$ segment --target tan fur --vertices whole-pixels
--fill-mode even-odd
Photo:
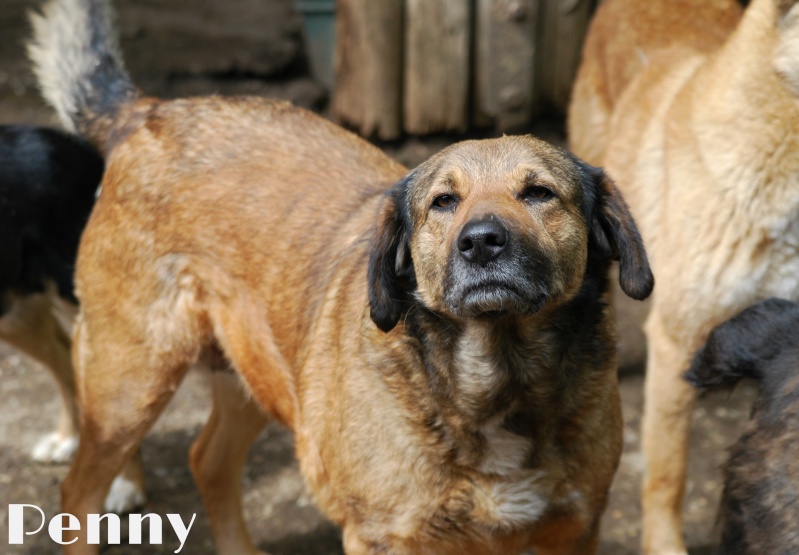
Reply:
[[[649,554],[685,555],[680,516],[691,413],[695,393],[680,379],[692,354],[714,326],[755,301],[769,296],[799,298],[799,108],[796,85],[799,63],[793,53],[799,50],[799,9],[794,1],[753,0],[743,16],[734,0],[607,0],[602,4],[587,39],[569,118],[570,142],[575,153],[603,166],[618,182],[642,231],[660,285],[645,327],[649,345],[643,437],[647,468],[644,490],[644,551]]]
[[[239,479],[249,446],[270,415],[294,431],[299,465],[321,509],[341,527],[347,554],[513,554],[535,546],[540,555],[589,555],[597,551],[599,522],[621,451],[621,415],[615,367],[615,331],[606,307],[610,262],[618,258],[622,290],[637,300],[649,296],[654,282],[637,228],[616,186],[603,172],[546,143],[529,136],[463,142],[447,148],[409,173],[373,146],[317,116],[284,103],[255,98],[201,98],[164,101],[139,97],[118,58],[105,0],[50,0],[35,27],[35,65],[44,85],[48,102],[107,155],[102,191],[83,236],[77,263],[76,285],[81,305],[74,345],[78,399],[82,410],[81,445],[62,489],[62,509],[81,518],[100,510],[107,489],[121,469],[120,488],[138,481],[135,448],[181,382],[188,367],[200,359],[216,370],[213,415],[192,450],[192,467],[211,521],[218,552],[228,555],[255,554],[241,515]],[[81,532],[67,553],[95,553]]]
[[[45,292],[25,295],[10,295],[9,310],[0,317],[0,338],[39,362],[51,372],[56,381],[61,401],[59,420],[56,430],[39,439],[31,452],[33,459],[40,462],[66,463],[70,460],[77,446],[78,438],[78,413],[75,401],[75,383],[70,355],[71,342],[70,337],[73,321],[77,308],[67,301],[61,300],[53,287],[48,287]]]
[[[300,465],[322,510],[343,527],[346,553],[465,554],[516,553],[538,544],[540,554],[594,553],[599,519],[620,453],[621,421],[613,357],[599,366],[553,371],[550,353],[564,337],[547,322],[578,293],[585,272],[588,226],[577,204],[581,195],[576,166],[559,151],[533,138],[515,137],[456,145],[425,164],[414,179],[410,252],[424,305],[449,315],[442,288],[452,241],[463,223],[491,210],[513,224],[515,236],[538,241],[560,268],[550,300],[538,315],[513,320],[513,327],[539,354],[524,363],[530,371],[539,427],[531,438],[502,428],[503,417],[521,407],[496,405],[492,382],[506,380],[507,371],[495,361],[503,351],[493,319],[474,320],[472,336],[455,357],[452,397],[438,398],[421,363],[419,347],[403,322],[386,334],[369,319],[366,268],[375,221],[388,203],[383,191],[407,172],[373,147],[317,117],[283,103],[252,99],[209,98],[165,102],[143,99],[125,109],[121,137],[109,153],[103,188],[81,244],[76,277],[81,305],[75,353],[83,418],[81,447],[63,489],[63,511],[81,515],[98,511],[104,492],[201,352],[219,349],[240,376],[248,395],[237,388],[235,375],[220,375],[212,417],[192,451],[192,467],[204,497],[220,554],[254,553],[242,523],[238,479],[249,445],[267,419],[258,407],[295,431]],[[531,172],[557,192],[559,201],[533,208],[518,199]],[[463,202],[452,215],[427,212],[432,198],[447,187],[457,191]],[[602,345],[612,345],[613,331],[607,315],[600,315]],[[66,548],[70,554],[93,552],[79,542]],[[565,371],[575,374],[565,390],[558,380]]]

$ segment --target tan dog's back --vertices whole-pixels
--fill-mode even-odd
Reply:
[[[583,50],[583,61],[579,70],[569,111],[568,132],[571,149],[592,164],[602,164],[607,140],[611,115],[620,97],[632,80],[642,71],[656,67],[659,73],[689,57],[710,53],[722,45],[740,19],[741,7],[735,0],[674,0],[670,1],[606,0],[598,8]]]
[[[210,318],[215,329],[238,306],[236,327],[256,326],[264,314],[286,314],[295,310],[299,291],[310,307],[319,307],[325,289],[347,259],[368,257],[369,245],[360,240],[372,226],[385,189],[407,171],[366,142],[287,103],[265,99],[207,97],[186,101],[160,102],[144,99],[131,106],[122,120],[120,143],[111,150],[103,189],[83,238],[79,257],[77,290],[85,311],[92,311],[97,303],[118,303],[127,293],[123,291],[95,295],[119,274],[128,276],[123,284],[146,282],[159,301],[137,316],[148,323],[148,332],[170,350],[197,349],[198,345],[179,346],[180,338],[175,336],[176,316],[183,313],[202,322]],[[287,318],[273,323],[268,330],[288,364],[295,367],[306,346],[301,341],[308,331]],[[294,424],[291,394],[270,409],[286,424]],[[128,249],[118,250],[108,236],[127,243]],[[255,396],[268,406],[275,393]],[[213,127],[195,124],[200,119],[214,122]],[[243,226],[250,230],[246,235],[235,232]]]

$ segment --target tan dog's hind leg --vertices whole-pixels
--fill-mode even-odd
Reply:
[[[250,447],[268,421],[267,417],[245,391],[238,377],[234,373],[214,372],[212,376],[213,388],[213,410],[207,423],[191,450],[191,469],[202,494],[205,507],[210,519],[218,555],[249,555],[259,553],[254,547],[248,535],[243,517],[241,501],[242,497],[241,477]]]
[[[78,444],[77,427],[78,418],[75,400],[75,390],[74,375],[70,355],[71,342],[67,330],[63,327],[54,314],[54,308],[51,298],[52,292],[14,297],[9,311],[0,318],[0,338],[45,366],[55,378],[61,399],[60,415],[57,429],[41,438],[34,447],[32,454],[33,459],[40,462],[64,463],[70,460]]]
[[[153,349],[146,329],[148,318],[139,318],[125,310],[119,310],[118,306],[131,306],[118,296],[102,307],[93,309],[91,323],[79,316],[76,329],[74,354],[79,400],[82,411],[80,431],[81,441],[71,469],[62,485],[62,511],[77,516],[81,523],[77,541],[64,548],[67,555],[97,554],[98,546],[86,544],[86,513],[102,513],[105,495],[115,477],[131,459],[142,439],[173,395],[189,366],[194,360],[190,349]],[[136,480],[135,462],[127,468],[135,473],[127,478]],[[161,336],[161,348],[169,339]]]
[[[657,310],[653,309],[647,324],[647,333],[649,350],[645,388],[645,402],[642,435],[643,447],[646,464],[643,492],[643,539],[644,553],[648,555],[686,555],[681,523],[681,512],[685,483],[691,419],[696,395],[694,390],[683,380],[682,374],[688,367],[691,354],[673,341],[663,329]]]

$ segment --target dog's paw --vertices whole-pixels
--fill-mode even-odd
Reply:
[[[63,464],[71,461],[78,446],[78,436],[69,436],[65,437],[57,432],[52,432],[42,437],[35,445],[32,452],[32,457],[34,461],[41,463],[46,463]]]
[[[106,512],[112,512],[118,514],[123,514],[131,512],[135,509],[142,507],[146,501],[145,493],[139,485],[121,476],[117,476],[112,483],[104,504],[104,508]]]

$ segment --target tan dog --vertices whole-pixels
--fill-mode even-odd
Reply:
[[[799,28],[799,8],[794,0],[753,0],[742,17],[740,6],[733,0],[606,0],[599,9],[585,44],[583,64],[578,74],[569,121],[570,144],[576,153],[605,168],[617,180],[641,228],[660,287],[646,325],[649,346],[643,438],[647,469],[643,494],[645,551],[650,554],[685,554],[680,517],[691,415],[695,393],[680,377],[689,365],[691,355],[705,340],[710,329],[759,299],[772,296],[799,299]]]
[[[191,461],[221,554],[255,553],[242,521],[239,478],[250,445],[270,415],[295,431],[297,458],[320,507],[342,527],[347,554],[511,554],[535,546],[540,554],[595,554],[599,521],[621,451],[621,418],[616,376],[613,325],[604,303],[610,258],[619,255],[622,288],[636,299],[648,296],[654,283],[636,227],[614,185],[604,174],[559,149],[528,136],[456,144],[409,173],[366,142],[312,114],[283,103],[254,98],[199,98],[173,101],[139,98],[120,64],[104,1],[54,0],[35,21],[36,42],[31,51],[46,95],[67,121],[107,153],[107,168],[100,196],[81,242],[76,279],[80,304],[74,351],[82,416],[80,448],[63,488],[62,510],[80,516],[99,511],[106,490],[178,386],[189,365],[206,352],[221,371],[229,364],[236,373],[216,372],[213,415],[192,450]],[[82,529],[68,553],[94,553]]]

